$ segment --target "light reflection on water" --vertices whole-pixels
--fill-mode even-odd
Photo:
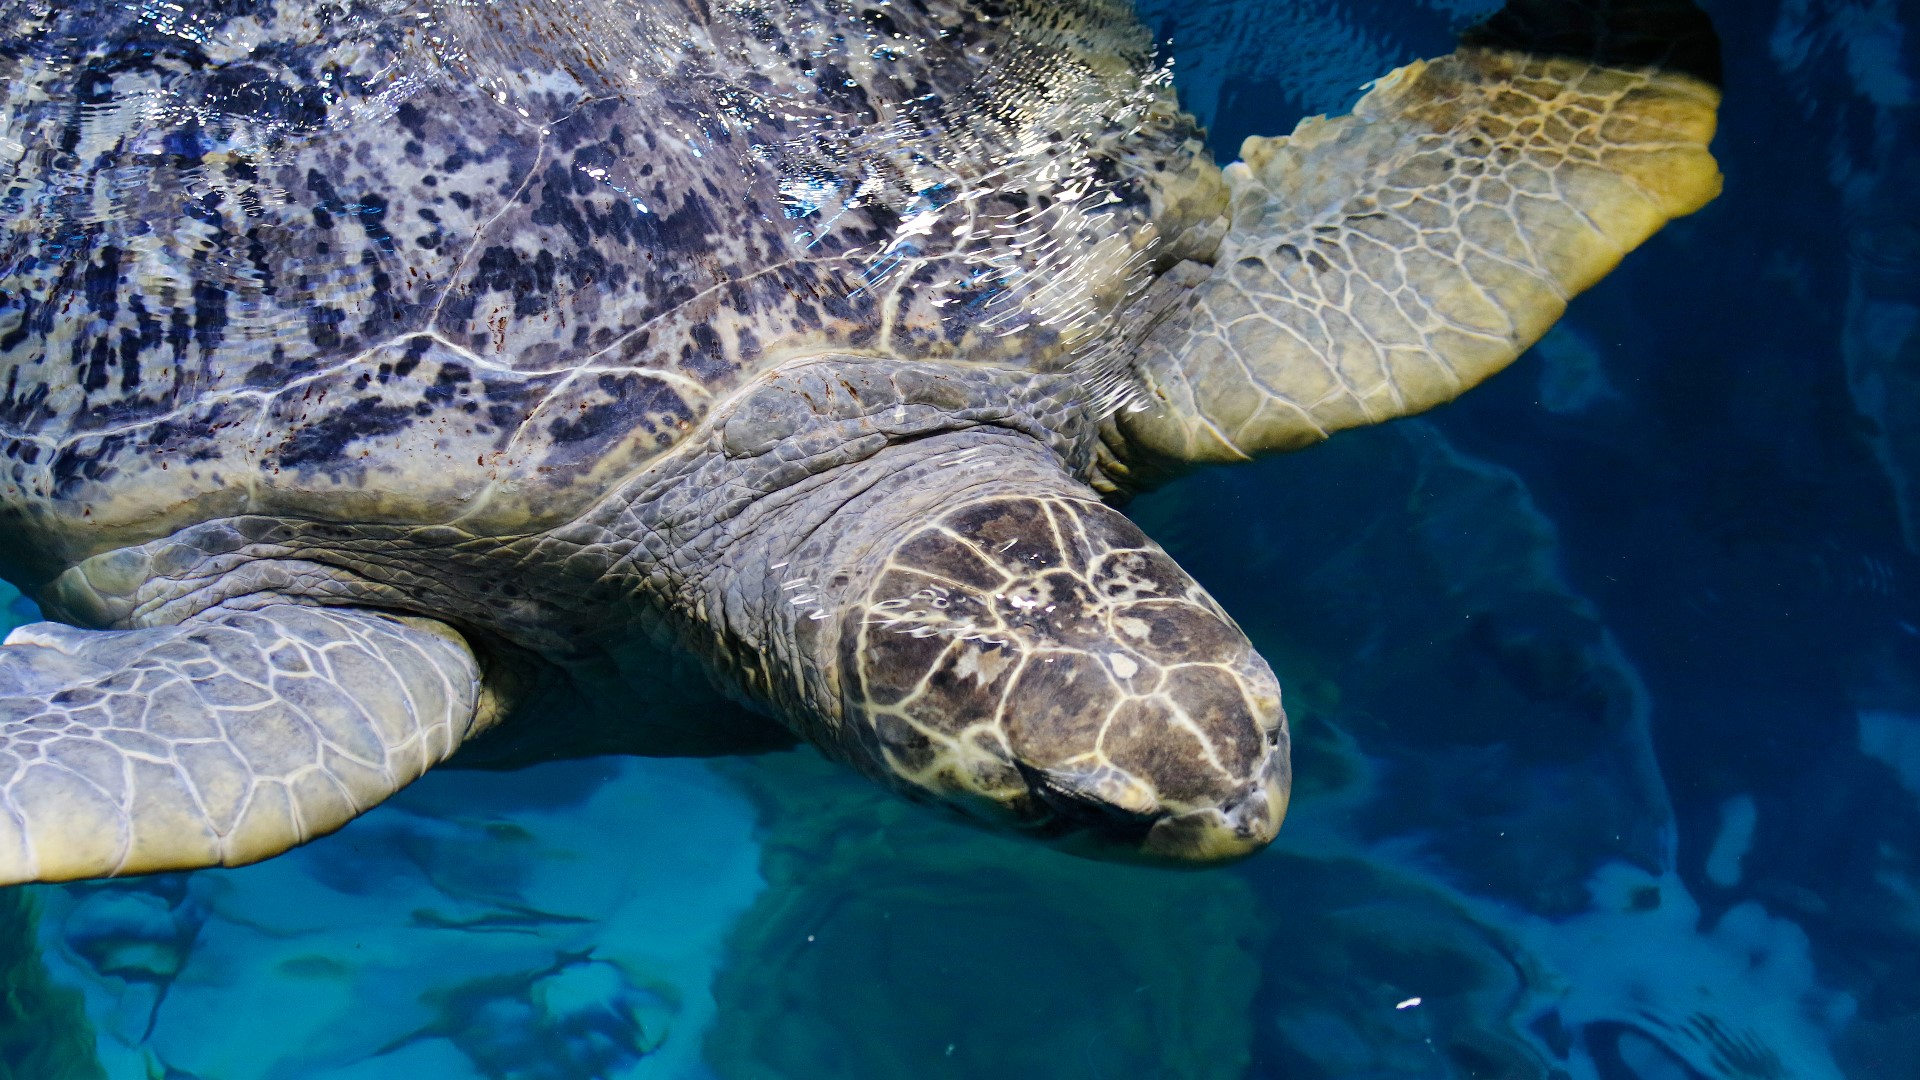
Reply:
[[[40,952],[57,978],[81,989],[110,1076],[141,1076],[154,1060],[195,1076],[835,1076],[1735,1077],[1906,1076],[1916,1059],[1916,749],[1920,744],[1914,530],[1920,317],[1909,279],[1915,28],[1881,5],[1843,26],[1808,7],[1713,5],[1732,62],[1722,152],[1731,186],[1718,205],[1674,229],[1573,310],[1561,342],[1432,420],[1355,433],[1305,455],[1190,479],[1135,506],[1134,514],[1230,607],[1284,678],[1298,743],[1296,809],[1275,850],[1233,870],[1174,875],[1084,863],[940,822],[797,754],[719,764],[639,762],[433,777],[331,840],[260,867],[101,886],[41,887]],[[1248,4],[1153,5],[1144,21],[1174,38],[1174,85],[1222,131],[1268,130],[1267,114],[1306,112],[1435,42],[1462,4]],[[797,111],[786,141],[752,141],[774,104],[718,80],[702,86],[713,124],[681,131],[688,154],[725,152],[776,177],[771,204],[814,228],[866,197],[948,224],[950,167],[911,154],[920,127],[852,135]],[[536,122],[530,87],[492,48],[485,5],[444,5],[387,58],[342,45],[343,68],[370,80],[349,123],[381,123],[421,79],[459,76]],[[582,4],[554,11],[590,47],[571,76],[636,88],[689,46],[663,29]],[[41,158],[6,198],[64,201],[71,221],[104,220],[152,178],[157,146],[98,189],[77,183],[81,159]],[[147,90],[86,113],[88,139],[160,130],[187,105]],[[223,129],[215,94],[199,122],[244,154],[292,153],[308,128]],[[154,33],[226,49],[186,12],[141,8]],[[312,274],[317,295],[358,295],[369,286],[348,266]],[[199,198],[216,181],[184,171],[176,182]],[[162,247],[149,255],[157,275],[187,256]]]
[[[1153,69],[1153,43],[1112,0],[1008,8],[1009,38],[975,57],[902,33],[883,9],[849,19],[838,4],[686,5],[671,3],[450,3],[290,6],[230,20],[152,0],[139,5],[8,5],[9,49],[18,54],[1,213],[41,234],[12,257],[49,261],[117,236],[139,261],[139,276],[160,299],[198,279],[226,293],[231,336],[295,345],[308,305],[367,308],[392,278],[425,276],[423,303],[440,290],[477,288],[460,277],[471,266],[388,245],[375,263],[339,246],[275,252],[270,266],[244,256],[234,237],[258,229],[302,229],[310,212],[359,219],[369,231],[388,226],[386,201],[312,200],[300,180],[339,140],[392,123],[405,107],[471,110],[476,129],[516,130],[537,141],[593,102],[623,101],[650,144],[646,161],[575,156],[573,170],[642,214],[657,214],[655,167],[679,180],[674,158],[728,163],[711,169],[683,163],[684,175],[718,179],[745,219],[789,220],[792,258],[835,257],[848,263],[838,284],[852,296],[889,291],[893,279],[930,268],[929,290],[955,306],[927,314],[954,336],[963,324],[983,335],[1062,343],[1078,364],[1098,367],[1114,314],[1144,286],[1159,238],[1137,229],[1136,194],[1115,180],[1113,149],[1170,120],[1167,68]],[[166,220],[185,216],[183,227],[126,229],[115,223]],[[898,221],[869,245],[857,235],[886,220]],[[956,86],[954,64],[973,70]]]

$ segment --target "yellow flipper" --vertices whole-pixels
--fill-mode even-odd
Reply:
[[[1709,150],[1720,92],[1697,74],[1703,64],[1640,62],[1659,40],[1600,32],[1585,59],[1567,45],[1568,26],[1550,27],[1528,48],[1513,13],[1514,5],[1448,57],[1411,64],[1379,80],[1347,117],[1308,119],[1286,138],[1250,138],[1226,175],[1232,193],[1231,226],[1208,275],[1149,338],[1141,366],[1148,400],[1118,420],[1131,445],[1180,461],[1228,461],[1309,444],[1337,430],[1418,412],[1451,399],[1507,365],[1542,335],[1576,296],[1669,220],[1698,210],[1719,192],[1722,180]]]
[[[458,634],[436,623],[361,610],[280,603],[249,610],[215,609],[175,626],[104,632],[42,622],[18,628],[0,646],[0,885],[248,864],[333,831],[437,765],[499,714],[470,648]]]

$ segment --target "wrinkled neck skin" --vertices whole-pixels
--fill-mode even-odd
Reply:
[[[905,533],[963,497],[995,491],[1065,489],[1091,466],[1094,432],[1069,378],[1024,374],[1009,394],[1005,370],[829,357],[777,371],[749,388],[719,414],[702,446],[646,476],[621,498],[619,516],[602,527],[617,535],[658,537],[663,546],[649,589],[662,603],[672,639],[692,646],[732,698],[774,713],[801,737],[828,745],[841,737],[836,641],[854,592]]]
[[[715,713],[702,682],[899,791],[1102,853],[1216,861],[1258,849],[1276,831],[1288,790],[1284,720],[1273,675],[1217,604],[1090,486],[1114,452],[1073,376],[830,355],[786,365],[745,388],[683,442],[573,523],[532,536],[476,538],[450,526],[364,526],[252,518],[203,523],[163,540],[87,560],[41,593],[59,613],[91,626],[177,623],[205,611],[297,599],[420,613],[456,627],[521,695],[520,721],[496,733],[509,759],[610,750],[710,754],[753,745],[754,732]],[[578,714],[569,747],[522,746],[511,733],[554,728]]]

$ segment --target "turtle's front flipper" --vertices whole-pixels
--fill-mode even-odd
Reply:
[[[46,622],[19,628],[0,649],[0,883],[59,880],[250,863],[336,829],[448,757],[476,727],[484,701],[478,663],[462,639],[435,624],[356,610],[278,604],[251,611],[217,611],[177,626],[113,632],[87,631]]]
[[[1250,138],[1227,175],[1232,192],[1231,227],[1212,267],[1184,305],[1153,333],[1141,365],[1152,407],[1121,415],[1118,423],[1134,447],[1182,461],[1223,461],[1308,444],[1335,430],[1414,413],[1448,400],[1508,364],[1559,318],[1569,298],[1593,284],[1669,219],[1695,211],[1719,192],[1721,179],[1707,147],[1717,119],[1717,47],[1707,18],[1685,0],[1513,0],[1504,11],[1465,37],[1455,54],[1402,68],[1380,80],[1347,117],[1305,120],[1288,138]]]

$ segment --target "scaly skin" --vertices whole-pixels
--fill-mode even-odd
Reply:
[[[1271,840],[1284,813],[1289,784],[1285,723],[1277,680],[1228,615],[1125,517],[1071,485],[1008,473],[1009,461],[970,449],[958,451],[942,470],[954,507],[913,528],[868,574],[869,585],[841,610],[839,661],[857,759],[916,790],[1049,831],[1099,826],[1106,840],[1132,837],[1146,854],[1206,861],[1248,853]]]
[[[463,642],[443,629],[370,613],[281,604],[216,610],[167,628],[101,633],[44,623],[22,627],[8,637],[0,658],[0,879],[53,881],[252,862],[336,829],[450,756],[466,738],[494,719],[477,664]]]
[[[1312,444],[1335,431],[1416,413],[1452,399],[1512,362],[1557,321],[1571,298],[1595,283],[1669,220],[1694,212],[1718,194],[1722,179],[1707,146],[1714,133],[1719,91],[1691,74],[1649,68],[1624,70],[1573,59],[1470,47],[1437,61],[1416,63],[1382,78],[1346,118],[1311,118],[1284,139],[1250,138],[1226,176],[1232,192],[1232,225],[1210,272],[1178,315],[1163,323],[1145,345],[1139,369],[1156,408],[1120,414],[1118,421],[1134,450],[1178,461],[1235,461]]]

